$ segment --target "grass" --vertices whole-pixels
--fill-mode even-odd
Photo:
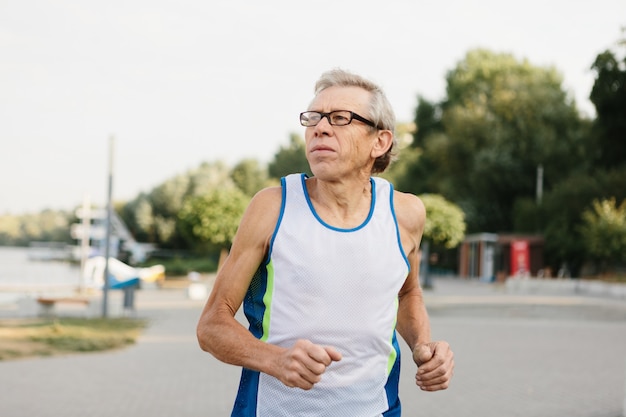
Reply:
[[[13,319],[0,321],[0,361],[31,357],[54,356],[63,354],[85,352],[96,352],[122,348],[134,344],[147,322],[143,320],[128,318],[115,318],[111,319],[95,318],[59,318],[57,319]]]
[[[193,271],[202,273],[213,272],[217,270],[217,261],[209,257],[201,258],[185,258],[176,257],[168,259],[150,259],[150,261],[139,265],[138,266],[146,267],[158,264],[164,265],[167,277],[175,277],[186,276],[188,273]]]

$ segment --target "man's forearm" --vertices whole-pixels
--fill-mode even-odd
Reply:
[[[201,348],[223,362],[270,374],[276,374],[272,359],[282,348],[262,342],[255,337],[232,316],[220,319],[204,319],[199,323],[197,331],[198,340]]]
[[[431,341],[431,332],[428,314],[422,298],[421,294],[408,294],[400,297],[397,319],[397,330],[412,350],[420,343],[427,343]]]

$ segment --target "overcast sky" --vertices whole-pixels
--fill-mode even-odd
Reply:
[[[171,1],[161,0],[0,0],[0,214],[34,212],[47,208],[70,209],[79,205],[87,193],[96,205],[106,203],[109,137],[115,137],[113,199],[126,200],[206,161],[222,160],[231,165],[247,157],[269,162],[280,146],[288,143],[289,132],[303,133],[297,118],[310,102],[314,83],[321,73],[337,66],[373,78],[385,88],[400,121],[411,121],[419,93],[434,102],[445,97],[445,76],[470,49],[479,47],[510,53],[537,66],[554,66],[564,77],[564,88],[572,94],[581,110],[592,116],[594,107],[587,100],[594,79],[590,67],[598,53],[614,46],[626,21],[626,0],[528,0],[524,2],[444,0],[430,2],[414,0],[323,0],[312,2],[285,0]]]

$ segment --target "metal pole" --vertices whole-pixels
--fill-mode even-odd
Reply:
[[[81,213],[82,232],[81,241],[81,248],[79,292],[83,293],[85,289],[85,269],[90,247],[90,239],[91,233],[90,229],[91,219],[91,204],[89,194],[84,195],[83,205]]]
[[[106,319],[108,312],[108,302],[109,280],[109,262],[110,250],[111,232],[112,202],[113,171],[113,159],[114,139],[111,135],[109,143],[108,179],[108,190],[106,212],[106,227],[105,250],[105,258],[104,281],[102,308],[102,317]]]
[[[429,269],[429,261],[430,253],[429,249],[430,243],[428,240],[422,240],[421,249],[420,272],[423,278],[422,281],[422,287],[425,289],[433,289],[433,284]]]
[[[536,189],[536,200],[538,205],[541,205],[542,201],[543,191],[543,167],[540,163],[537,168]]]

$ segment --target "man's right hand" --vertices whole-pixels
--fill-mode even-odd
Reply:
[[[332,362],[341,360],[342,356],[335,348],[328,346],[323,346],[315,344],[308,340],[300,339],[291,348],[286,350],[279,358],[279,369],[277,377],[284,385],[291,387],[295,387],[307,390],[311,389],[321,378],[326,369]]]

